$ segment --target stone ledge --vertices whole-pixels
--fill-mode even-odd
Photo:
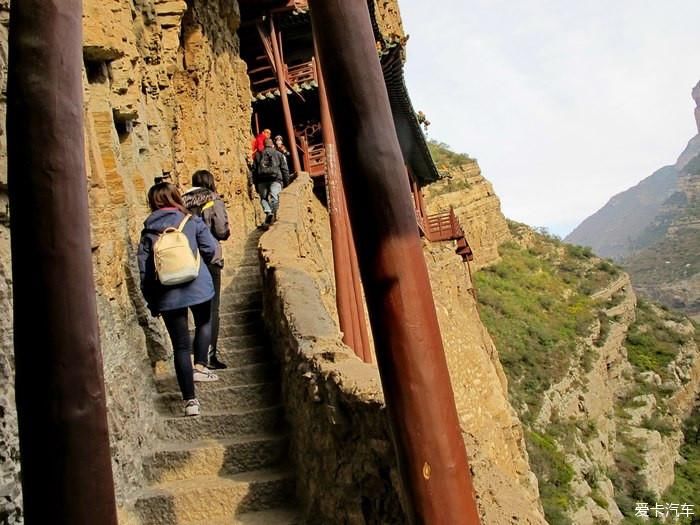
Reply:
[[[283,192],[277,222],[261,239],[259,247],[263,278],[263,316],[282,366],[283,394],[286,414],[291,430],[291,456],[297,470],[297,495],[303,507],[304,523],[339,523],[354,524],[407,522],[399,501],[398,477],[378,371],[375,366],[363,363],[342,341],[336,322],[323,303],[321,284],[318,279],[318,268],[326,265],[309,223],[327,218],[314,216],[312,186],[309,175],[303,174]]]

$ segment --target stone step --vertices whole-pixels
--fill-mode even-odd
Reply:
[[[197,395],[201,405],[202,413],[222,412],[226,410],[242,410],[267,407],[279,404],[281,395],[279,383],[274,382],[217,388],[213,389],[198,389]],[[183,416],[183,401],[180,393],[171,392],[157,395],[155,401],[157,410],[164,416]]]
[[[249,256],[245,257],[246,264],[242,265],[241,264],[233,265],[234,264],[224,266],[223,276],[225,279],[230,278],[234,279],[239,278],[239,279],[260,277],[260,267],[258,263],[257,254],[255,260],[255,264],[250,264],[251,257]]]
[[[209,520],[202,522],[192,522],[185,525],[301,525],[302,521],[298,512],[291,509],[282,508],[278,509],[246,513],[242,514],[236,517],[232,520],[227,518],[220,520],[213,521]]]
[[[247,325],[253,323],[258,323],[262,322],[262,310],[258,307],[253,309],[233,309],[226,312],[227,313],[220,312],[220,324],[222,325],[226,324],[233,325]]]
[[[224,279],[236,276],[246,277],[260,274],[260,262],[256,251],[250,254],[240,254],[235,257],[226,259],[223,274]]]
[[[198,441],[183,443],[164,443],[153,453],[144,458],[144,472],[150,483],[161,483],[209,476],[226,475],[271,468],[282,463],[287,456],[288,450],[288,437],[281,435],[252,435],[234,439]]]
[[[220,438],[230,438],[252,434],[281,432],[284,428],[284,411],[280,404],[275,406],[251,410],[219,412],[210,412],[202,411],[202,415],[195,417],[183,417],[185,416],[163,418],[160,435],[163,440],[196,440]]]
[[[256,384],[276,381],[279,379],[278,364],[271,362],[264,362],[255,364],[229,368],[224,370],[217,370],[216,373],[219,377],[219,381],[209,382],[199,382],[195,384],[196,390],[198,394],[203,391],[219,389],[224,387]],[[158,393],[180,393],[176,377],[172,375],[156,378],[156,389]]]
[[[143,525],[168,525],[186,523],[211,523],[228,519],[233,523],[236,516],[249,512],[267,510],[282,506],[294,496],[294,479],[289,471],[275,469],[269,470],[257,471],[223,477],[207,477],[163,483],[153,488],[146,490],[136,502],[136,509],[141,518]]]
[[[220,329],[219,339],[217,345],[217,349],[225,349],[229,351],[242,350],[261,346],[261,343],[265,343],[265,336],[258,333],[253,334],[241,335],[234,333],[227,333],[233,331],[230,329],[225,329]]]
[[[227,314],[224,320],[220,315],[220,330],[225,327],[232,331],[231,335],[245,335],[256,334],[265,332],[265,327],[261,317],[245,322],[235,322],[238,320],[230,314]],[[259,312],[258,315],[262,315]]]
[[[234,349],[232,350],[227,347],[220,347],[217,353],[219,359],[229,366],[234,367],[244,366],[261,363],[274,361],[274,355],[265,346],[257,346],[238,350]]]
[[[221,292],[222,297],[232,294],[247,292],[260,292],[262,289],[262,283],[259,277],[255,278],[243,279],[235,279],[229,282],[222,283]]]
[[[222,290],[222,294],[220,306],[220,313],[226,314],[233,313],[243,310],[255,309],[262,310],[262,295],[260,291],[238,292],[224,294]]]
[[[233,520],[233,525],[301,525],[301,518],[299,513],[291,509],[272,509],[274,510],[246,513],[238,516]]]
[[[229,366],[234,368],[244,366],[270,362],[271,363],[275,361],[274,355],[265,346],[251,346],[250,348],[232,349],[227,346],[220,346],[217,352],[218,358]]]

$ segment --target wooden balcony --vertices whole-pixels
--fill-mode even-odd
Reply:
[[[416,214],[420,231],[429,241],[434,242],[449,241],[453,240],[457,242],[456,253],[462,257],[464,261],[469,261],[473,260],[473,254],[466,238],[466,236],[452,207],[449,210],[435,214],[423,217],[417,209]]]
[[[314,66],[312,60],[298,64],[292,65],[285,65],[285,77],[288,94],[296,93],[300,93],[305,90],[314,89],[318,87],[318,83]],[[251,81],[251,89],[255,99],[260,100],[275,98],[280,96],[280,91],[275,72],[269,64],[248,70]]]

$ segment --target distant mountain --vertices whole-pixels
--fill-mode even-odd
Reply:
[[[586,219],[570,234],[565,238],[566,242],[590,247],[599,255],[620,260],[634,250],[635,242],[652,222],[666,200],[677,191],[678,172],[674,166],[665,166],[654,173],[633,187],[612,197],[605,206]]]
[[[687,164],[678,179],[678,190],[664,204],[651,225],[647,227],[638,240],[642,247],[625,258],[622,263],[631,275],[634,287],[642,294],[680,310],[700,321],[700,154]]]
[[[641,294],[649,296],[669,306],[682,310],[700,320],[700,133],[690,140],[675,165],[663,167],[637,185],[613,197],[605,206],[582,222],[565,240],[570,243],[590,246],[596,253],[619,260],[631,275],[633,285]],[[700,132],[700,82],[692,91],[698,107],[695,111],[696,121]]]

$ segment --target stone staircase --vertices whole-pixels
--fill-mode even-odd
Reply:
[[[145,473],[151,485],[140,495],[135,506],[143,525],[285,525],[299,523],[294,507],[295,482],[293,473],[286,463],[288,447],[280,395],[279,372],[272,350],[266,342],[261,316],[262,301],[257,248],[260,232],[254,232],[247,241],[242,254],[227,258],[227,268],[222,279],[221,320],[219,347],[220,358],[231,367],[217,372],[220,378],[217,382],[195,384],[202,411],[199,417],[182,417],[182,400],[171,366],[170,375],[156,378],[156,404],[162,420],[158,446],[144,460]]]

